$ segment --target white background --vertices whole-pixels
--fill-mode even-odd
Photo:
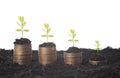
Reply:
[[[18,16],[24,16],[27,23],[25,28],[29,29],[31,31],[29,32],[24,34],[24,38],[29,38],[32,42],[32,48],[37,50],[38,49],[38,45],[44,42],[45,42],[46,39],[41,37],[41,35],[45,33],[42,30],[44,22],[45,23],[49,23],[49,24],[51,28],[52,29],[50,34],[54,34],[54,38],[50,38],[49,42],[55,42],[58,50],[65,50],[72,45],[67,41],[70,37],[68,35],[70,29],[74,29],[76,31],[77,35],[76,39],[79,39],[79,42],[74,45],[80,48],[94,48],[94,44],[96,39],[100,41],[101,45],[101,48],[106,48],[104,47],[110,46],[114,48],[119,48],[120,46],[120,0],[0,0],[0,47],[2,48],[9,49],[13,49],[14,47],[13,42],[14,42],[16,38],[20,38],[21,37],[21,33],[16,32],[16,29],[20,27],[16,24],[16,21],[18,21]]]

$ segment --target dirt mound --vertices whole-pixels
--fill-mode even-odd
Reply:
[[[15,44],[31,44],[31,41],[29,39],[25,38],[19,38],[21,39],[16,39],[14,43]]]
[[[45,43],[47,42],[44,43],[39,45],[39,47],[56,47],[55,43],[51,42]]]
[[[67,51],[65,52],[72,53],[70,52],[76,53],[80,52],[80,49],[77,47],[69,47]]]

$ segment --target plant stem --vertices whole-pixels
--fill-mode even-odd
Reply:
[[[23,37],[23,27],[21,25],[21,31],[22,29],[21,33],[22,31],[22,39]]]
[[[22,39],[23,37],[23,29],[22,31]]]
[[[48,31],[47,33],[47,43],[48,41]]]
[[[73,42],[73,48],[74,46],[74,40]]]
[[[74,37],[72,38],[73,42],[73,48],[74,46]]]
[[[47,43],[48,41],[48,35],[47,37]]]
[[[99,47],[97,45],[97,54],[99,54]]]

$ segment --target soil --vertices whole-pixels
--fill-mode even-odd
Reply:
[[[51,42],[46,42],[44,43],[39,45],[39,47],[56,47],[55,43]]]
[[[25,38],[19,38],[21,39],[16,39],[14,43],[15,44],[31,44],[31,41],[29,39]]]
[[[28,65],[23,65],[13,64],[12,59],[13,61],[13,50],[10,50],[0,49],[0,78],[120,78],[120,49],[114,49],[110,47],[106,47],[108,48],[104,48],[100,53],[104,58],[108,60],[108,63],[103,65],[99,65],[93,66],[95,65],[90,65],[88,62],[93,52],[93,50],[91,49],[80,48],[80,51],[82,51],[84,60],[85,63],[82,64],[78,66],[66,65],[64,63],[63,59],[63,55],[65,51],[57,51],[57,58],[58,56],[56,63],[51,65],[43,66],[38,63],[38,52],[37,50],[33,50],[32,54],[33,56],[32,64]]]
[[[77,47],[69,47],[67,51],[66,52],[70,53],[74,52],[72,53],[76,53],[80,52],[80,49]]]

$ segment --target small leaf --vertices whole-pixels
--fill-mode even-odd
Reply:
[[[47,35],[40,35],[43,37],[47,37]]]
[[[21,16],[18,16],[18,20],[21,21]]]
[[[75,31],[72,29],[69,31],[73,34]]]
[[[24,27],[23,22],[21,26],[23,29]]]
[[[69,40],[68,41],[72,42],[70,41],[74,41],[71,39]]]
[[[24,16],[21,17],[21,22],[24,22]]]
[[[74,39],[76,37],[76,33],[74,33],[73,36]]]
[[[26,24],[26,22],[24,22],[23,25],[24,27]]]
[[[17,32],[23,31],[20,29],[16,29]]]
[[[97,43],[95,44],[99,44],[99,40],[94,41]]]
[[[55,37],[52,35],[48,35],[48,37]]]
[[[25,24],[23,21],[22,25],[22,29],[25,25]]]
[[[99,40],[96,40],[95,43],[97,44],[94,44],[96,48],[94,48],[98,51],[96,52],[100,51],[100,47],[99,49],[100,45]]]
[[[25,32],[29,32],[29,30],[27,29],[22,30]]]
[[[80,40],[75,40],[73,41],[78,42]]]
[[[47,30],[49,28],[49,24],[45,23],[44,22],[44,26]]]
[[[96,40],[95,42],[97,47],[98,46],[99,48],[100,45],[99,40]]]
[[[47,32],[49,33],[51,30],[49,27]]]

